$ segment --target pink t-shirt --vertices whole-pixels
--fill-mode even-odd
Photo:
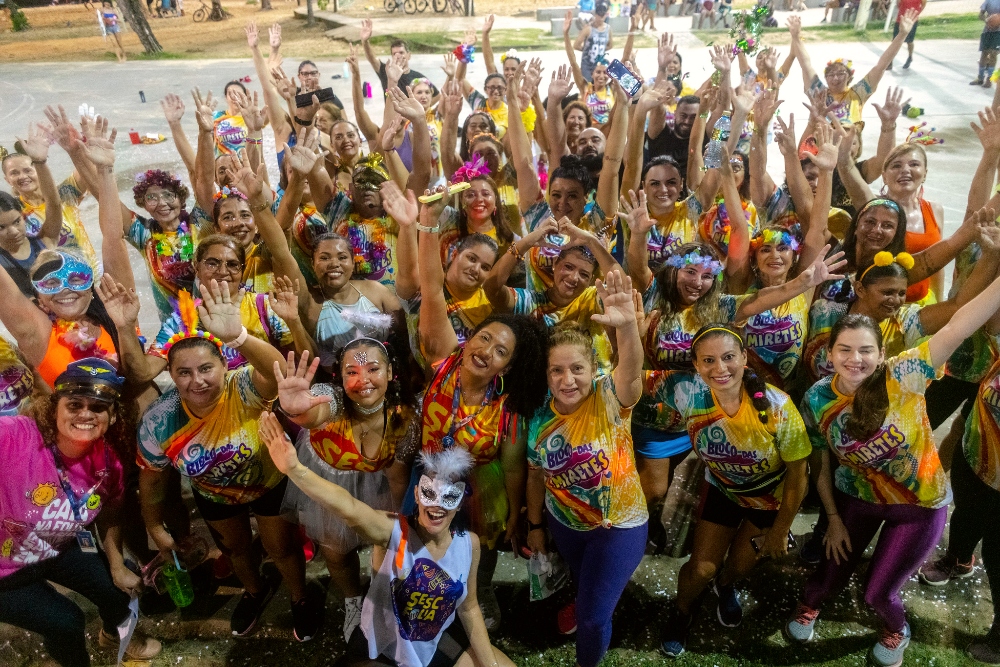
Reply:
[[[84,456],[75,460],[62,457],[62,462],[71,488],[79,499],[93,491],[85,505],[79,509],[82,522],[78,523],[61,485],[52,450],[44,444],[41,434],[33,420],[27,417],[0,417],[0,459],[3,463],[3,478],[0,484],[0,578],[6,577],[24,566],[56,556],[60,550],[74,541],[78,530],[94,521],[107,502],[121,499],[124,487],[122,464],[112,449],[102,442],[97,444]]]

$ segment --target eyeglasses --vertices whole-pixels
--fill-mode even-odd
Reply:
[[[178,199],[176,193],[167,191],[157,194],[151,194],[147,193],[144,197],[145,202],[148,204],[155,204],[161,202],[169,204],[174,202]]]
[[[319,77],[319,73],[318,70],[313,70],[311,71],[299,71],[299,76],[302,77],[306,76],[311,77]]]
[[[243,268],[239,261],[233,260],[223,262],[222,260],[215,258],[207,258],[201,261],[208,269],[214,273],[218,273],[220,269],[224,267],[226,272],[230,274],[241,273]]]
[[[485,86],[485,90],[487,93],[496,92],[504,92],[506,89],[506,87],[500,84],[496,85]]]

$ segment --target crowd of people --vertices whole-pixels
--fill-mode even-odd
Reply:
[[[680,518],[663,512],[676,468],[687,459],[701,485],[687,559],[670,596],[659,649],[669,657],[683,654],[698,607],[708,602],[723,627],[743,621],[739,588],[762,559],[797,557],[814,567],[783,630],[791,644],[811,642],[824,604],[844,588],[874,540],[863,596],[879,621],[870,657],[879,666],[901,665],[911,634],[899,592],[911,575],[934,587],[973,574],[979,542],[994,602],[1000,600],[1000,207],[1000,118],[987,106],[971,126],[982,147],[958,230],[945,238],[943,207],[922,197],[931,166],[922,143],[900,140],[901,89],[876,90],[919,18],[914,8],[901,14],[896,34],[873,68],[859,77],[845,57],[815,70],[795,16],[786,60],[770,47],[748,55],[732,44],[711,47],[712,76],[690,82],[670,34],[658,39],[656,72],[639,71],[631,31],[615,53],[601,0],[575,45],[565,32],[567,64],[544,76],[541,62],[508,50],[495,60],[491,18],[444,59],[437,82],[411,68],[407,43],[393,40],[386,61],[374,53],[371,20],[363,23],[361,48],[386,95],[382,118],[368,111],[355,48],[349,57],[351,109],[321,84],[317,64],[305,59],[290,77],[282,67],[279,26],[264,41],[253,23],[244,29],[260,89],[220,81],[219,98],[193,90],[194,146],[181,125],[186,103],[171,94],[161,104],[185,173],[149,168],[120,197],[113,119],[83,116],[78,123],[54,106],[1,159],[9,192],[0,192],[0,319],[11,336],[1,341],[0,621],[41,634],[47,654],[61,666],[89,666],[84,613],[51,583],[77,591],[98,606],[101,643],[137,660],[156,656],[162,645],[134,627],[151,562],[199,567],[208,551],[192,532],[191,510],[204,521],[220,554],[212,571],[236,577],[243,590],[230,615],[233,635],[249,636],[281,583],[288,587],[295,640],[342,632],[347,646],[339,665],[512,665],[489,637],[502,623],[493,581],[500,549],[546,561],[558,554],[571,572],[572,602],[558,610],[557,628],[575,637],[578,667],[597,666],[609,648],[614,610],[643,555],[662,553]],[[345,619],[341,628],[324,621],[326,599],[307,584],[306,559],[322,556]],[[809,99],[808,122],[777,114],[780,93],[797,66]],[[821,508],[814,532],[798,548],[789,529],[807,496]],[[967,648],[976,661],[1000,665],[1000,624]],[[96,254],[79,209],[86,196],[96,197],[101,244]],[[871,101],[880,121],[874,152],[863,146],[862,108]],[[73,173],[53,175],[47,160],[56,147],[69,155]],[[482,83],[465,75],[477,48],[489,72]],[[141,308],[155,308],[160,330],[139,329]],[[957,412],[951,434],[938,446],[931,431]],[[932,558],[954,501],[946,555]],[[270,174],[263,133],[274,136],[278,170]],[[772,140],[784,158],[782,171],[766,165]],[[639,84],[630,95],[620,83],[623,68]],[[370,553],[372,577],[363,579],[361,557]],[[133,267],[128,244],[144,259]]]

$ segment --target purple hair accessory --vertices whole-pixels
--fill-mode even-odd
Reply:
[[[718,276],[724,268],[720,262],[709,255],[703,255],[696,251],[692,251],[686,255],[672,255],[666,260],[665,264],[677,268],[682,268],[688,265],[695,265],[711,271],[714,276]]]
[[[452,179],[452,183],[463,182],[470,182],[476,178],[487,177],[490,175],[490,170],[482,156],[476,153],[471,161],[466,162],[454,172]]]

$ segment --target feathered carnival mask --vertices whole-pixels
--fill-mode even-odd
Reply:
[[[718,276],[721,272],[723,268],[722,264],[712,256],[708,255],[703,255],[696,251],[683,255],[673,254],[666,260],[665,264],[679,269],[688,266],[696,266],[706,270],[710,270],[714,276]]]
[[[175,343],[190,338],[203,338],[215,344],[221,349],[225,343],[207,331],[199,330],[197,305],[189,291],[181,289],[178,294],[178,298],[173,303],[176,315],[180,321],[180,331],[172,335],[163,346],[163,353],[168,353]]]
[[[460,506],[467,488],[464,479],[472,468],[474,461],[472,456],[464,449],[453,447],[436,453],[421,453],[421,461],[424,471],[418,483],[420,504],[426,507],[439,507],[447,511],[455,510]]]
[[[356,188],[365,191],[378,191],[382,183],[389,180],[389,175],[384,163],[384,159],[380,153],[372,152],[359,160],[353,171],[352,177]]]
[[[476,153],[471,161],[466,162],[454,172],[452,179],[452,183],[465,182],[470,182],[476,179],[490,176],[490,170],[482,156]]]
[[[72,291],[83,292],[90,290],[94,283],[94,273],[89,264],[74,255],[58,251],[53,251],[54,257],[37,268],[32,274],[32,283],[37,294],[52,295],[57,294],[67,289]]]

